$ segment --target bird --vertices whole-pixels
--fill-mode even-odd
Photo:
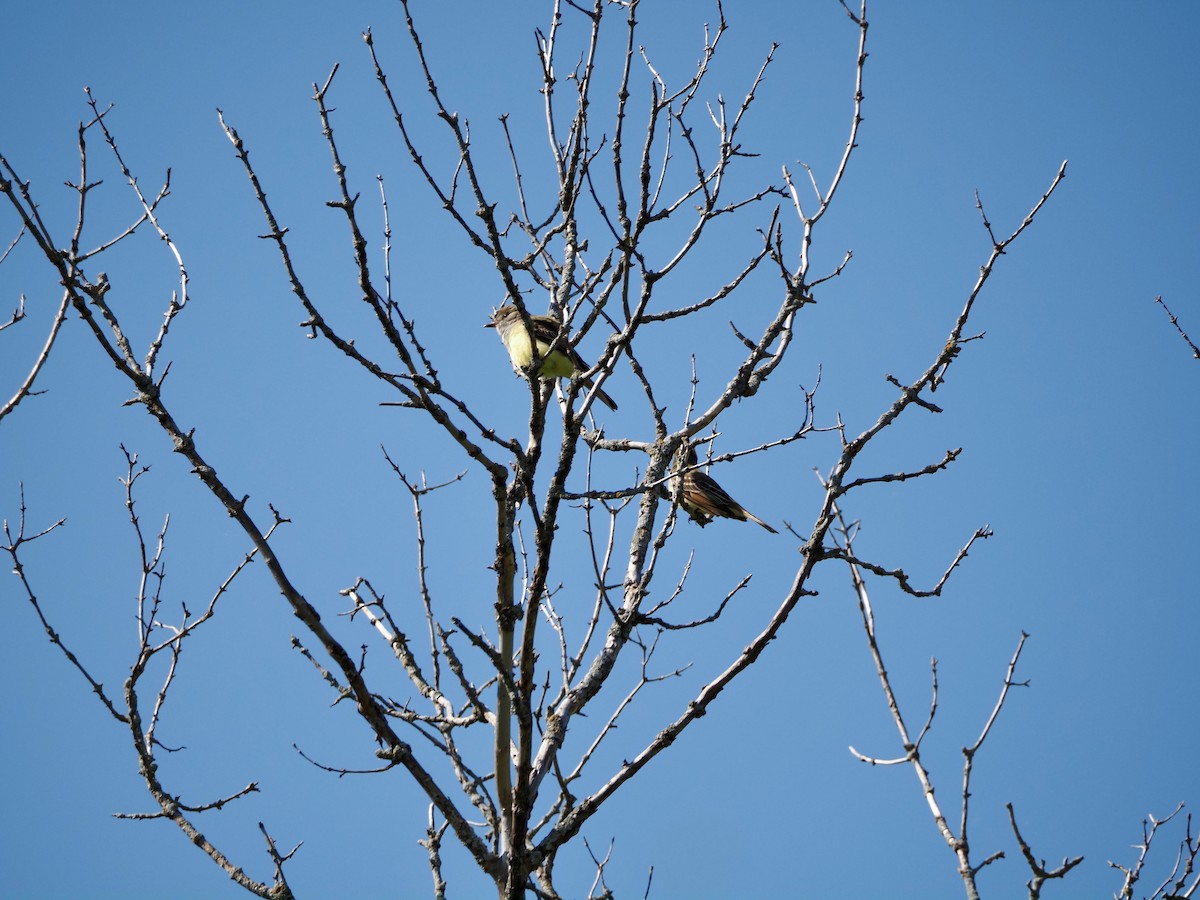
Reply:
[[[560,333],[560,324],[556,319],[546,316],[529,314],[528,318],[533,329],[540,361],[539,376],[546,379],[573,376],[590,368],[564,338],[556,341]],[[507,351],[514,367],[522,369],[532,362],[533,355],[530,339],[519,310],[515,305],[505,304],[495,311],[491,321],[484,326],[495,328]],[[591,378],[582,378],[583,386],[593,390],[599,400],[614,411],[618,409],[616,402],[600,388],[594,386]]]
[[[697,468],[697,455],[695,447],[685,444],[680,450],[677,459],[684,462],[680,469],[687,469],[682,476],[677,475],[672,478],[672,490],[679,498],[679,504],[694,522],[704,527],[715,517],[725,517],[741,521],[752,520],[771,533],[778,534],[774,528],[741,506],[710,476]]]

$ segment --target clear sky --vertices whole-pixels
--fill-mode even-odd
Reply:
[[[980,875],[985,897],[1018,897],[1028,876],[1006,822],[1009,801],[1039,857],[1086,859],[1049,897],[1111,896],[1121,881],[1108,862],[1133,863],[1143,816],[1200,807],[1197,700],[1200,366],[1153,299],[1160,294],[1199,343],[1197,130],[1200,9],[1194,4],[1017,3],[878,3],[872,11],[860,147],[813,245],[814,273],[831,271],[851,248],[854,261],[805,308],[791,357],[762,393],[722,417],[719,451],[735,451],[793,430],[799,390],[821,377],[817,424],[867,428],[894,397],[886,375],[911,381],[939,351],[990,247],[974,204],[977,190],[998,234],[1013,230],[1069,158],[1066,181],[998,267],[970,329],[987,337],[966,346],[937,395],[940,417],[915,410],[861,460],[863,475],[919,468],[962,446],[960,461],[938,477],[859,492],[846,514],[863,522],[859,553],[930,585],[975,529],[990,523],[996,537],[975,546],[941,598],[915,600],[872,578],[881,643],[911,724],[924,721],[931,656],[939,659],[940,708],[924,751],[941,799],[957,822],[962,748],[980,733],[1022,631],[1029,632],[1014,693],[976,763],[970,839],[977,861],[999,849],[1008,855]],[[278,547],[306,593],[354,648],[375,638],[363,623],[336,620],[340,590],[364,574],[399,603],[415,586],[411,504],[378,450],[438,483],[470,468],[467,479],[426,502],[429,579],[453,613],[484,627],[490,618],[487,481],[411,412],[379,407],[389,397],[295,327],[301,318],[244,176],[217,121],[217,106],[246,141],[311,290],[354,323],[358,292],[325,147],[310,93],[340,63],[331,98],[345,162],[366,206],[386,176],[394,230],[393,275],[457,391],[493,415],[501,432],[521,434],[528,397],[483,321],[503,296],[485,259],[464,242],[412,171],[374,80],[360,33],[370,25],[394,87],[431,159],[445,153],[395,2],[66,3],[6,8],[0,148],[39,198],[43,218],[68,239],[86,84],[104,106],[127,161],[150,191],[173,170],[163,220],[186,257],[193,299],[169,337],[172,400],[231,486],[291,518]],[[954,865],[907,767],[864,767],[846,746],[884,758],[902,755],[868,655],[847,573],[830,563],[762,660],[584,830],[594,853],[613,852],[606,874],[618,897],[641,896],[653,866],[653,897],[961,897]],[[287,848],[304,840],[289,876],[301,896],[427,896],[430,880],[421,847],[427,805],[401,774],[337,779],[304,762],[292,745],[329,766],[371,766],[371,739],[288,642],[298,626],[262,570],[252,568],[188,652],[162,727],[164,780],[188,802],[203,803],[257,781],[262,792],[198,822],[259,879],[270,880],[258,820]],[[203,604],[246,551],[244,539],[188,472],[75,319],[69,320],[35,396],[0,424],[0,514],[15,523],[22,481],[32,528],[67,517],[67,528],[29,548],[23,562],[55,626],[108,689],[119,694],[135,649],[136,555],[123,505],[121,441],[152,469],[137,487],[144,526],[152,532],[170,511],[166,584],[173,603]],[[116,821],[110,814],[151,810],[127,737],[45,636],[13,577],[0,581],[0,653],[5,660],[0,895],[18,897],[220,898],[240,891],[169,823]],[[773,41],[781,44],[744,132],[747,180],[777,181],[781,163],[829,179],[849,128],[856,32],[834,0],[725,4],[730,29],[704,99],[741,97]],[[533,29],[546,26],[548,3],[413,4],[448,106],[470,119],[487,181],[510,203],[511,171],[495,121],[505,112],[533,172],[546,160]],[[702,530],[682,522],[674,552],[698,554],[685,601],[703,612],[750,571],[755,577],[718,626],[663,643],[659,672],[692,662],[685,677],[657,686],[612,742],[594,777],[633,754],[752,638],[793,578],[798,540],[730,521]],[[721,467],[718,479],[759,517],[808,533],[837,439],[827,434]],[[56,282],[26,240],[0,268],[0,312],[26,294],[27,321],[0,334],[0,395],[7,398],[37,351],[60,295]],[[105,260],[118,306],[143,344],[155,333],[174,282],[171,257],[145,237]],[[687,77],[713,7],[643,1],[641,44],[668,80]],[[663,349],[665,396],[681,416],[694,349],[705,391],[717,388],[736,349],[719,312],[683,348]],[[92,139],[95,243],[136,217],[135,205],[99,141]],[[700,297],[755,246],[752,217],[674,286]],[[488,896],[461,850],[446,849],[451,897]],[[580,845],[559,864],[563,895],[586,896],[590,866]],[[607,432],[645,438],[646,418],[624,401]],[[1149,859],[1148,894],[1173,860],[1175,829]],[[619,400],[637,390],[631,372],[619,368],[605,386]],[[18,230],[6,201],[0,216],[0,253]],[[563,603],[578,585],[563,554]],[[376,642],[368,658],[384,672],[386,649]]]

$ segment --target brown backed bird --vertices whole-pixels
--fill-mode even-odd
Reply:
[[[736,501],[710,476],[697,468],[697,455],[695,447],[686,444],[681,447],[676,459],[680,464],[676,470],[686,469],[681,476],[677,475],[671,479],[671,488],[679,497],[679,505],[701,528],[717,517],[724,517],[742,521],[752,520],[771,533],[778,533],[774,528],[747,510]]]

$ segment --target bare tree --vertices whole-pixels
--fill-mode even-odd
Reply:
[[[138,549],[137,636],[128,680],[119,695],[94,677],[76,639],[58,632],[21,554],[65,524],[32,525],[24,506],[5,528],[5,545],[24,594],[46,631],[116,722],[128,729],[155,811],[129,817],[170,819],[241,887],[260,897],[292,897],[285,869],[293,855],[260,823],[273,872],[260,880],[199,830],[196,820],[258,790],[254,782],[214,799],[186,802],[160,778],[160,717],[192,638],[217,616],[222,599],[252,562],[265,567],[302,630],[293,640],[336,701],[353,705],[376,747],[377,773],[402,769],[429,800],[426,847],[436,897],[448,894],[441,850],[449,832],[504,897],[560,896],[555,861],[607,801],[677,740],[774,641],[822,563],[844,564],[852,576],[869,648],[905,751],[897,760],[854,753],[871,764],[907,763],[914,769],[970,897],[977,897],[976,874],[1002,852],[976,862],[966,841],[970,769],[1013,685],[1023,635],[1006,674],[999,700],[965,757],[961,823],[956,831],[938,805],[920,750],[937,708],[937,686],[925,727],[913,738],[886,673],[863,572],[889,580],[915,596],[939,595],[986,526],[975,531],[932,588],[917,588],[905,572],[858,557],[842,510],[863,488],[937,475],[956,461],[958,448],[916,469],[860,474],[859,454],[902,417],[941,411],[931,397],[973,336],[969,322],[993,270],[1065,178],[1064,162],[1022,221],[997,233],[978,204],[991,249],[942,347],[913,379],[888,378],[895,394],[868,429],[853,435],[839,419],[819,424],[814,411],[820,372],[792,396],[772,438],[722,453],[712,450],[719,418],[738,402],[751,402],[787,360],[801,315],[850,261],[850,254],[818,265],[810,257],[815,231],[834,201],[858,146],[867,60],[867,7],[843,8],[857,41],[844,147],[832,172],[780,170],[779,181],[749,186],[740,169],[753,154],[741,137],[775,53],[771,48],[736,103],[709,89],[711,66],[728,27],[719,3],[690,78],[673,84],[638,44],[638,1],[552,2],[549,24],[535,34],[551,167],[532,171],[504,116],[499,125],[513,170],[511,208],[482,176],[471,126],[445,95],[407,0],[402,0],[413,51],[451,153],[428,152],[394,91],[370,30],[364,43],[401,144],[430,194],[496,279],[496,298],[517,308],[522,330],[546,313],[559,331],[521,367],[530,406],[524,434],[506,434],[488,409],[441,374],[454,365],[455,337],[422,329],[420,300],[407,295],[393,271],[388,187],[383,177],[365,185],[343,161],[334,105],[337,65],[312,95],[332,164],[336,198],[354,261],[356,295],[374,323],[370,332],[346,324],[342,309],[320,299],[251,155],[253,131],[218,116],[261,210],[307,332],[390,395],[388,415],[420,416],[454,451],[461,472],[433,485],[383,455],[413,504],[417,585],[401,603],[363,574],[343,590],[345,621],[327,622],[278,547],[277,532],[290,522],[283,506],[250,502],[246,489],[216,472],[200,431],[168,387],[170,332],[190,301],[188,268],[159,213],[172,181],[147,194],[123,158],[107,109],[88,92],[89,117],[79,128],[78,214],[66,238],[44,217],[16,162],[0,155],[1,184],[22,238],[34,242],[65,291],[47,337],[0,419],[28,397],[71,309],[186,465],[245,535],[246,549],[199,610],[169,603],[163,562],[169,519],[156,532],[143,527],[135,488],[149,468],[125,451],[125,505]],[[786,527],[799,551],[791,586],[773,601],[749,644],[730,648],[710,679],[680,708],[661,712],[659,732],[610,769],[599,753],[633,704],[682,670],[655,667],[659,642],[678,642],[718,620],[750,576],[683,616],[675,602],[685,595],[712,596],[688,583],[690,563],[672,572],[665,551],[691,518],[707,525],[712,509],[688,501],[687,490],[715,483],[686,476],[743,457],[757,458],[817,434],[837,439],[823,467],[821,502]],[[486,628],[426,578],[424,517],[428,504],[467,473],[484,476],[493,547],[492,617]],[[141,347],[129,336],[145,327],[112,301],[123,288],[97,267],[105,252],[147,233],[162,242],[178,274],[154,336]],[[658,370],[652,360],[682,327],[715,329],[724,310],[741,358],[719,378]],[[95,141],[104,144],[141,209],[133,223],[92,247],[85,242]],[[726,221],[755,238],[755,251],[705,295],[680,302],[673,279],[714,240]],[[1024,841],[1011,806],[1012,829],[1033,875],[1030,896],[1077,865],[1078,857],[1048,871]],[[538,377],[545,355],[565,351],[586,368],[563,380]],[[384,217],[384,249],[373,252],[362,190]],[[368,635],[393,658],[385,673],[352,645]],[[596,400],[614,394],[627,418],[608,430]],[[609,81],[600,39],[620,36],[620,61]],[[462,319],[482,324],[491,310],[482,300],[461,301]],[[568,521],[587,538],[581,555],[562,547]],[[590,896],[604,896],[606,861],[589,848],[597,870]],[[775,292],[770,311],[744,301],[769,283]],[[397,700],[384,685],[398,669],[412,694]],[[682,415],[661,401],[689,383]],[[1189,833],[1181,881],[1189,877],[1196,852]],[[337,775],[353,770],[312,760]],[[707,447],[704,464],[687,456]]]

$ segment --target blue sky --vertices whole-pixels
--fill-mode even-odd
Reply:
[[[997,268],[970,329],[987,337],[967,345],[936,396],[942,415],[913,410],[862,457],[860,475],[920,467],[961,446],[961,459],[939,477],[859,492],[846,508],[862,525],[859,553],[931,584],[977,526],[992,525],[940,598],[913,600],[878,578],[870,581],[884,653],[911,724],[924,720],[931,656],[939,659],[940,710],[924,750],[940,797],[956,821],[962,752],[985,722],[1021,632],[1029,632],[1014,692],[975,766],[971,835],[976,858],[1007,852],[980,876],[985,896],[1018,896],[1027,877],[1006,821],[1009,801],[1038,856],[1087,858],[1051,896],[1110,896],[1121,884],[1106,861],[1133,862],[1143,815],[1200,804],[1194,689],[1200,614],[1194,577],[1200,368],[1153,300],[1160,294],[1200,340],[1195,253],[1200,186],[1194,163],[1200,78],[1192,47],[1200,16],[1194,4],[1002,4],[879,4],[872,12],[860,148],[813,245],[814,272],[830,272],[851,248],[855,259],[804,311],[792,355],[759,396],[722,416],[719,449],[732,452],[792,430],[798,396],[821,375],[817,424],[867,428],[895,395],[884,376],[913,379],[940,349],[990,247],[974,204],[977,190],[998,234],[1011,232],[1069,158],[1066,181]],[[301,320],[249,188],[215,115],[218,106],[246,141],[311,290],[352,329],[361,322],[349,250],[311,94],[337,61],[335,128],[365,209],[385,175],[395,232],[394,273],[455,390],[492,414],[501,433],[521,434],[527,399],[483,320],[503,296],[485,259],[464,242],[413,173],[374,81],[360,33],[369,26],[409,119],[434,160],[446,149],[415,70],[398,3],[25,4],[6,12],[0,149],[32,186],[50,227],[69,234],[85,84],[105,106],[126,159],[148,189],[173,169],[163,221],[186,257],[193,299],[169,339],[172,400],[231,486],[291,517],[278,549],[308,597],[334,620],[342,589],[364,574],[398,601],[414,588],[412,506],[378,450],[437,483],[471,467],[414,413],[378,407],[387,396],[294,326]],[[936,832],[910,770],[862,766],[846,745],[885,758],[902,754],[871,666],[846,572],[829,563],[769,650],[668,753],[647,768],[584,832],[599,854],[615,839],[607,877],[617,896],[641,896],[653,865],[653,897],[961,896],[953,858]],[[259,879],[271,875],[256,824],[261,819],[285,847],[305,841],[289,873],[294,889],[309,896],[426,896],[425,803],[401,775],[337,779],[306,764],[292,745],[329,765],[370,766],[371,739],[288,644],[297,624],[263,571],[250,570],[188,652],[163,726],[166,782],[198,803],[260,781],[262,792],[199,823]],[[15,521],[21,481],[34,527],[67,517],[67,528],[29,548],[23,561],[56,627],[110,690],[119,692],[134,651],[135,550],[123,506],[121,441],[153,468],[139,484],[139,510],[149,531],[170,511],[166,583],[173,602],[203,603],[246,551],[244,538],[189,474],[76,321],[69,320],[34,396],[0,424],[0,515]],[[0,895],[212,898],[240,892],[169,824],[114,821],[112,812],[150,809],[127,739],[41,632],[13,577],[0,581],[0,650],[6,662]],[[774,40],[781,44],[745,130],[745,184],[777,180],[781,163],[829,178],[847,136],[856,34],[835,1],[726,5],[730,27],[707,90],[738,98]],[[495,117],[507,112],[532,176],[544,144],[532,30],[546,25],[546,4],[414,4],[447,104],[470,119],[485,177],[505,204],[513,191]],[[661,671],[693,662],[685,677],[658,686],[613,740],[594,777],[638,751],[761,627],[799,565],[795,538],[724,522],[676,530],[672,560],[697,552],[685,603],[705,611],[749,571],[755,578],[716,627],[662,646]],[[456,615],[485,628],[490,614],[487,483],[479,470],[426,503],[430,582]],[[766,521],[808,532],[837,440],[818,435],[770,454],[745,457],[715,473],[730,492]],[[26,293],[28,320],[0,335],[0,389],[9,393],[34,354],[59,298],[56,282],[25,241],[0,269],[0,310]],[[104,260],[135,343],[152,337],[173,284],[173,264],[158,242],[142,237]],[[737,350],[719,313],[654,359],[666,402],[682,416],[694,350],[705,391],[717,388]],[[640,41],[667,79],[687,77],[713,13],[644,1]],[[743,219],[675,282],[673,304],[704,294],[752,251],[764,217]],[[92,138],[94,242],[137,214],[117,170]],[[446,849],[452,896],[487,896],[461,850]],[[590,868],[580,845],[558,867],[564,896],[585,896]],[[605,429],[644,438],[647,419],[625,401]],[[569,601],[579,521],[564,524],[563,602]],[[377,643],[370,657],[388,691],[407,691]],[[1173,830],[1151,859],[1146,885],[1174,858]],[[627,368],[605,384],[620,401],[637,390]],[[374,639],[362,623],[339,622],[349,648]],[[774,307],[765,293],[737,311],[748,320]],[[374,253],[382,242],[377,208],[365,214]],[[0,242],[16,235],[6,204]]]

